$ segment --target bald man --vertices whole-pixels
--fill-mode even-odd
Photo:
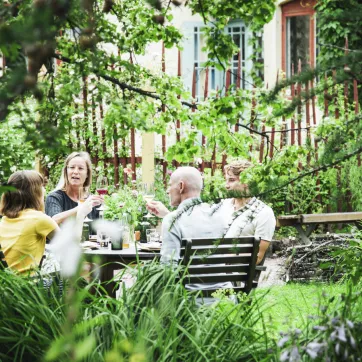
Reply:
[[[214,216],[210,212],[210,205],[201,202],[200,195],[203,183],[200,172],[195,167],[179,167],[171,176],[167,192],[170,198],[170,205],[178,208],[174,211],[169,213],[163,218],[162,227],[163,242],[161,252],[161,263],[168,264],[179,262],[180,256],[181,239],[186,238],[206,237],[204,238],[221,237],[225,226]]]

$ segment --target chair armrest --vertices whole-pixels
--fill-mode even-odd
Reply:
[[[255,270],[260,271],[266,271],[267,269],[267,267],[265,266],[256,266]]]

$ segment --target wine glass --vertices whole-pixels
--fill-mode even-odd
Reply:
[[[147,203],[153,200],[155,196],[155,192],[154,183],[143,183],[142,186],[142,191],[143,197],[146,202]],[[151,218],[154,216],[148,212],[145,218]]]
[[[81,204],[85,202],[86,200],[90,195],[89,187],[80,187],[79,189],[78,204]],[[87,217],[89,216],[86,216],[84,220],[84,222],[89,222],[94,220],[91,219]]]
[[[97,177],[96,187],[97,193],[102,196],[107,194],[108,192],[108,179],[105,177],[101,175]],[[104,203],[103,200],[99,208],[96,210],[103,211],[105,210],[104,206]]]

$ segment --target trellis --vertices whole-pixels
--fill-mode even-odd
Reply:
[[[304,141],[311,138],[311,128],[318,125],[315,96],[307,97],[303,106],[300,102],[290,120],[282,117],[281,129],[272,128],[268,131],[264,121],[261,125],[261,131],[257,130],[251,121],[248,132],[260,135],[258,142],[250,145],[250,151],[255,150],[255,145],[259,150],[259,163],[267,156],[273,159],[276,146],[276,138],[279,134],[279,149],[285,147],[288,141],[286,135],[290,134],[289,144],[302,146]],[[113,157],[100,158],[97,151],[93,153],[90,138],[87,134],[81,135],[81,129],[78,128],[76,137],[80,142],[74,145],[77,149],[81,149],[81,140],[84,140],[86,151],[93,155],[92,160],[95,166],[102,160],[106,166],[112,164],[114,168],[114,184],[119,185],[119,166],[126,168],[129,163],[133,172],[132,179],[136,181],[136,165],[142,163],[142,157],[136,156],[136,140],[134,127],[129,131],[130,149],[130,155],[119,154],[121,150],[124,154],[126,147],[126,138],[118,139],[117,126],[113,128]],[[100,141],[103,153],[106,154],[106,137],[104,125],[98,130],[96,111],[97,107],[101,125],[104,117],[104,107],[102,101],[96,104],[93,95],[90,101],[92,109],[89,113],[89,99],[87,77],[84,76],[82,97],[83,109],[83,122],[91,117],[92,135],[95,140],[100,132]],[[217,150],[215,145],[210,161],[203,159],[200,168],[201,173],[207,168],[211,169],[212,176],[217,168],[223,168],[227,161],[227,155],[223,153],[221,162],[217,162],[216,155]],[[300,98],[302,93],[302,86],[306,94],[314,94],[314,81],[309,81],[304,84],[297,82],[290,85],[291,100],[295,97]],[[162,166],[163,179],[166,179],[168,162],[164,159],[167,150],[166,141],[166,135],[162,135],[162,158],[155,158],[155,163]],[[354,114],[359,114],[358,91],[358,82],[354,78],[353,83]],[[328,97],[327,90],[325,90],[324,99],[324,117],[328,116],[330,102],[336,103],[336,93],[331,101]],[[191,92],[193,99],[196,99],[197,70],[194,65]],[[242,72],[239,53],[235,88],[239,90]],[[209,69],[205,68],[204,100],[208,98],[209,78]],[[231,72],[229,68],[226,72],[225,94],[228,94],[231,84]],[[348,110],[348,82],[344,81],[345,110]],[[162,43],[162,71],[166,73],[165,47]],[[180,142],[181,122],[176,120],[176,141]],[[177,76],[181,79],[181,51],[178,52]],[[254,111],[257,100],[253,95],[252,102],[251,120],[255,116]],[[314,138],[315,157],[318,158],[318,140]],[[336,167],[338,186],[341,182],[340,167]],[[265,134],[270,134],[268,151],[265,147]],[[338,119],[341,111],[336,106],[334,116]],[[127,174],[123,174],[123,184],[128,182]],[[206,137],[202,135],[202,146],[206,146]],[[240,132],[240,128],[237,123],[234,128],[234,132]],[[302,73],[301,65],[299,61],[297,73]],[[341,199],[338,203],[338,211],[342,211]],[[345,51],[348,55],[348,42],[346,38]],[[180,164],[174,160],[171,164],[176,167]],[[361,166],[361,158],[358,154],[358,165]],[[7,62],[3,56],[3,70]],[[307,158],[308,165],[311,160],[310,154]],[[196,106],[191,111],[197,112]],[[335,80],[336,71],[332,73]],[[164,103],[161,111],[165,111]],[[306,131],[306,137],[301,136]],[[348,202],[349,212],[351,207]],[[131,56],[130,62],[134,61]],[[61,61],[57,60],[58,66]],[[276,82],[280,81],[277,76]],[[295,70],[292,68],[293,76]]]

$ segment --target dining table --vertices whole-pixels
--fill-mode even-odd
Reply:
[[[90,262],[93,267],[92,274],[97,276],[107,294],[111,297],[116,297],[116,283],[114,280],[114,272],[124,269],[128,265],[134,265],[145,261],[149,261],[160,258],[160,250],[145,251],[141,249],[143,247],[136,244],[130,244],[128,248],[120,250],[111,250],[107,248],[87,249],[83,250],[85,261]]]

